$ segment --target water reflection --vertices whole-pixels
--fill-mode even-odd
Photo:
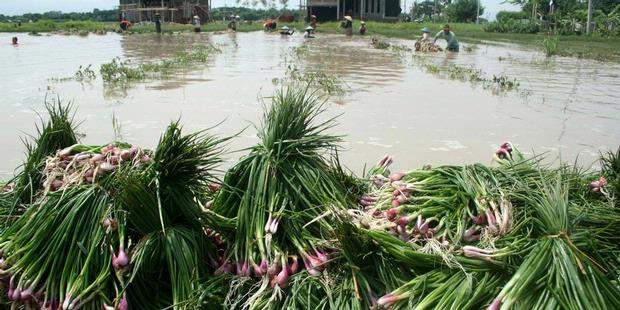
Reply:
[[[180,52],[187,52],[191,53],[199,46],[207,46],[212,44],[210,35],[200,33],[198,34],[173,33],[165,35],[147,34],[137,36],[133,35],[125,35],[121,36],[121,46],[123,50],[123,58],[130,60],[133,66],[142,63],[158,62],[171,57]],[[103,83],[103,97],[108,100],[121,99],[128,96],[133,88],[141,86],[148,90],[169,90],[182,87],[190,83],[209,81],[207,79],[196,77],[195,71],[204,70],[209,64],[211,60],[204,63],[195,64],[188,67],[179,68],[171,72],[159,73],[155,73],[153,77],[149,78],[145,81],[135,81],[116,83]]]
[[[379,85],[383,85],[402,81],[406,67],[406,58],[397,53],[387,53],[384,51],[371,48],[369,40],[359,39],[350,39],[343,41],[338,44],[334,37],[328,36],[318,38],[304,42],[309,48],[308,57],[303,58],[305,67],[311,70],[315,68],[321,68],[330,73],[335,74],[345,79],[354,91],[371,91]]]

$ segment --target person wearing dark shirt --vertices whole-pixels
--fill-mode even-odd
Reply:
[[[365,35],[367,29],[366,27],[366,23],[363,21],[361,21],[361,24],[359,30],[359,34],[361,35]]]
[[[154,18],[155,20],[155,25],[156,31],[157,33],[161,33],[161,17],[159,13],[156,13]]]
[[[131,24],[129,21],[124,18],[123,19],[120,23],[120,27],[122,31],[127,31],[129,28]]]
[[[446,24],[443,29],[437,33],[434,39],[433,44],[435,44],[438,39],[442,39],[446,40],[447,44],[447,48],[445,48],[449,51],[455,52],[459,52],[459,43],[455,35],[450,29],[449,25]]]
[[[342,26],[345,30],[345,34],[348,36],[352,36],[353,32],[353,27],[352,23],[353,21],[351,16],[344,16],[345,20],[342,25]]]
[[[317,17],[315,15],[311,15],[310,18],[310,25],[314,30],[312,31],[315,31],[317,26]]]

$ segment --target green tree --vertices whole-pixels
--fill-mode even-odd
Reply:
[[[458,22],[470,22],[475,21],[478,16],[478,0],[455,0],[445,8],[444,12],[445,12],[451,21]],[[479,13],[481,16],[484,12],[484,8],[481,4]]]
[[[411,8],[411,13],[412,18],[416,19],[423,18],[431,18],[432,14],[440,10],[441,10],[442,4],[432,0],[425,0],[421,2],[415,2]]]

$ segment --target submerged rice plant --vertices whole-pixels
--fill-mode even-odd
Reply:
[[[274,84],[280,84],[283,86],[300,87],[302,88],[308,86],[318,91],[327,96],[338,96],[343,95],[349,91],[349,86],[345,83],[341,77],[325,68],[308,68],[300,67],[296,64],[298,60],[309,55],[309,49],[307,45],[303,45],[292,49],[285,59],[284,63],[285,67],[285,75],[282,79],[273,79]]]
[[[147,62],[134,65],[129,61],[123,61],[119,58],[115,58],[110,62],[101,65],[100,74],[104,82],[109,83],[125,83],[143,80],[156,74],[164,75],[169,74],[177,70],[182,69],[195,64],[204,63],[211,59],[212,54],[220,51],[216,46],[197,45],[192,47],[191,51],[183,50],[179,51],[168,58],[154,62]]]
[[[547,36],[546,38],[542,40],[540,44],[541,44],[543,51],[547,57],[555,56],[558,52],[558,50],[559,36]]]

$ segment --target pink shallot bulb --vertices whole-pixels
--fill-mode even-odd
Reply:
[[[118,305],[118,310],[128,310],[128,305],[127,300],[125,295],[124,294]]]
[[[113,254],[112,263],[113,267],[118,270],[122,269],[128,265],[129,263],[129,258],[124,249],[123,245],[122,244],[119,248],[118,254],[117,255]]]

